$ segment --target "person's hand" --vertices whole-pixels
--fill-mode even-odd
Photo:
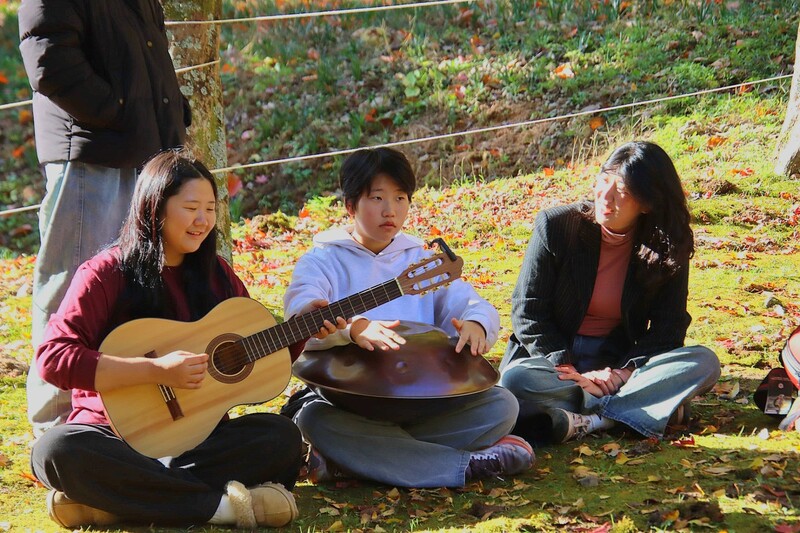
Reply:
[[[363,318],[356,321],[351,325],[350,332],[351,339],[359,346],[370,351],[376,348],[383,350],[398,350],[402,344],[406,344],[406,340],[392,329],[396,327],[400,324],[400,320],[389,321],[377,320],[375,321]]]
[[[151,360],[158,371],[158,384],[175,388],[190,389],[199,389],[208,369],[208,354],[198,354],[179,350]]]
[[[604,395],[614,395],[624,383],[621,377],[613,372],[611,368],[607,367],[605,368],[591,371],[583,373],[582,375],[593,382],[596,385],[603,391]]]
[[[602,389],[590,379],[577,372],[572,365],[560,365],[556,367],[559,379],[573,381],[589,394],[599,398],[606,395]]]
[[[460,320],[453,318],[451,322],[459,334],[459,338],[455,350],[459,354],[465,345],[469,345],[473,356],[483,355],[489,351],[490,347],[487,341],[485,329],[477,322],[468,320]]]
[[[320,340],[326,338],[329,334],[333,333],[338,329],[345,329],[347,325],[347,321],[342,317],[336,317],[335,323],[328,320],[325,320],[318,333],[313,336]],[[322,299],[317,299],[310,302],[301,312],[306,312],[325,307],[330,303],[326,300]]]

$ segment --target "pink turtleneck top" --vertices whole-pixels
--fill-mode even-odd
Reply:
[[[589,307],[577,334],[595,337],[605,337],[621,322],[621,297],[631,255],[633,243],[632,239],[633,231],[623,234],[616,234],[601,226],[601,243],[598,270]]]

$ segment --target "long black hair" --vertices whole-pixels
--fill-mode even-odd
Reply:
[[[162,231],[167,200],[178,193],[186,182],[196,179],[205,179],[211,185],[215,200],[219,197],[217,187],[212,175],[203,163],[178,149],[161,152],[147,162],[138,177],[131,206],[117,242],[121,256],[121,266],[126,286],[122,299],[126,312],[131,318],[146,317],[158,317],[173,318],[173,308],[167,297],[161,273],[166,267]],[[214,276],[223,273],[217,257],[217,231],[215,227],[203,241],[198,250],[185,256],[181,266],[185,289],[193,320],[204,316],[221,299],[212,292],[212,280]],[[231,295],[232,290],[226,276],[219,275],[226,297]]]
[[[694,252],[693,233],[690,226],[690,215],[685,195],[679,176],[669,155],[657,144],[646,141],[633,141],[618,147],[602,166],[601,172],[620,176],[627,190],[647,210],[637,218],[634,242],[638,246],[637,257],[644,270],[641,274],[650,281],[672,277],[680,268],[686,267]],[[588,214],[594,220],[594,206]]]

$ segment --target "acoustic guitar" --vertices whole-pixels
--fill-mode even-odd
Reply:
[[[99,348],[102,353],[122,357],[159,357],[177,350],[209,354],[208,375],[199,389],[182,389],[159,385],[136,385],[103,392],[101,398],[112,428],[118,436],[139,453],[154,458],[176,456],[195,447],[206,439],[230,408],[238,405],[262,403],[271,400],[283,391],[291,378],[291,363],[288,346],[318,333],[325,320],[334,322],[336,317],[350,318],[404,295],[422,294],[447,284],[460,276],[463,260],[445,248],[445,252],[437,254],[407,268],[396,278],[310,312],[295,316],[278,325],[267,309],[255,300],[239,297],[224,300],[197,322],[184,322],[153,318],[138,319],[120,325],[107,336]]]

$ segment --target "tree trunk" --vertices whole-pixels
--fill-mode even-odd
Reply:
[[[210,169],[219,168],[227,166],[226,140],[219,63],[177,74],[183,94],[189,99],[192,110],[192,125],[189,129],[187,148]],[[167,26],[175,68],[184,68],[219,60],[219,26],[214,24]],[[205,20],[220,19],[222,0],[163,0],[167,20]],[[231,258],[231,241],[229,203],[227,184],[227,176],[218,173],[216,177],[219,193],[219,203],[217,219],[217,227],[222,237],[219,244],[220,253],[227,258]]]
[[[800,27],[799,25],[795,51],[795,65],[785,119],[777,143],[777,159],[775,167],[776,173],[787,176],[800,174]]]

